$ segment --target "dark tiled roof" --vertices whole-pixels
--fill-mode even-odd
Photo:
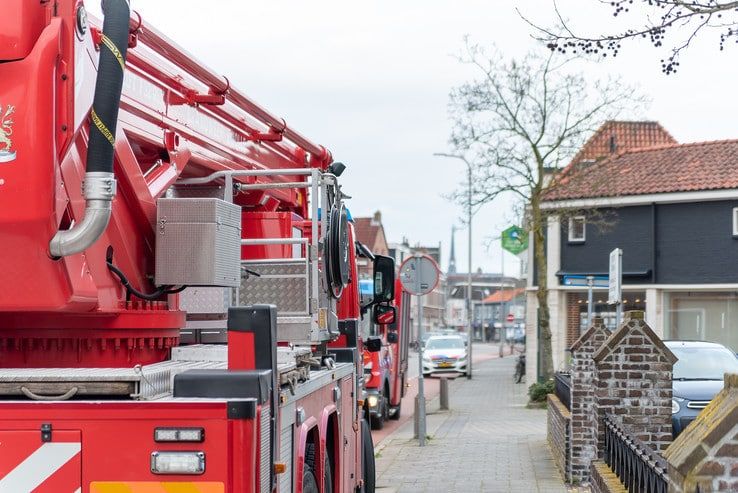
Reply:
[[[546,195],[545,201],[558,200],[636,195],[661,193],[727,189],[738,188],[738,140],[727,140],[685,144],[676,144],[624,151],[599,162],[588,165],[581,165],[561,175],[559,183],[554,185]]]

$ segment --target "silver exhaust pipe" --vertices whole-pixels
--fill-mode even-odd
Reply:
[[[74,225],[70,230],[59,230],[50,242],[50,253],[52,257],[58,258],[82,252],[91,246],[103,234],[110,220],[112,209],[112,201],[116,192],[116,180],[112,172],[86,172],[83,187],[83,191],[86,201],[85,213],[82,221]]]

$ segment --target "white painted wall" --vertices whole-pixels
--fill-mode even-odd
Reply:
[[[663,300],[663,294],[662,290],[651,288],[646,290],[646,321],[648,324],[657,335],[662,338],[664,337],[664,323]]]
[[[537,332],[537,315],[538,303],[535,291],[527,291],[526,296],[526,363],[526,384],[530,385],[536,382],[537,368],[537,353],[538,349]]]

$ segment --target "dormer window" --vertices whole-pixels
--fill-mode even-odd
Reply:
[[[568,229],[568,241],[571,243],[581,243],[585,241],[586,235],[586,220],[584,216],[577,216],[569,218]]]

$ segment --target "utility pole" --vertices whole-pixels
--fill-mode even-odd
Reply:
[[[419,446],[424,448],[426,437],[426,405],[424,387],[423,362],[423,355],[424,348],[422,342],[424,328],[422,324],[423,314],[423,295],[417,296],[418,304],[418,340],[420,341],[418,358],[419,364],[418,386],[417,405],[417,425]]]
[[[504,293],[504,249],[502,246],[503,242],[501,234],[500,239],[501,250],[500,251],[501,258],[500,285],[500,328],[499,355],[500,358],[504,357],[504,345],[506,341],[506,330],[505,325],[506,319]]]
[[[468,184],[468,202],[467,206],[468,238],[468,266],[467,289],[467,310],[468,315],[467,320],[468,345],[467,352],[467,371],[466,375],[468,380],[472,378],[472,168],[470,163],[465,160],[467,166]]]
[[[445,153],[434,153],[434,156],[457,159],[465,163],[467,170],[467,215],[468,237],[468,263],[466,304],[467,318],[467,333],[468,337],[467,346],[467,379],[472,379],[472,276],[472,218],[473,214],[472,203],[473,199],[472,176],[472,163],[462,155],[449,154]]]
[[[437,287],[440,277],[440,270],[434,260],[430,256],[417,254],[405,260],[400,267],[400,281],[404,290],[410,294],[417,296],[418,306],[418,330],[419,340],[422,341],[423,331],[423,296],[431,292]],[[418,381],[417,410],[415,414],[417,435],[420,447],[425,446],[426,420],[423,363],[424,348],[421,341],[419,349],[418,363],[419,369]]]

